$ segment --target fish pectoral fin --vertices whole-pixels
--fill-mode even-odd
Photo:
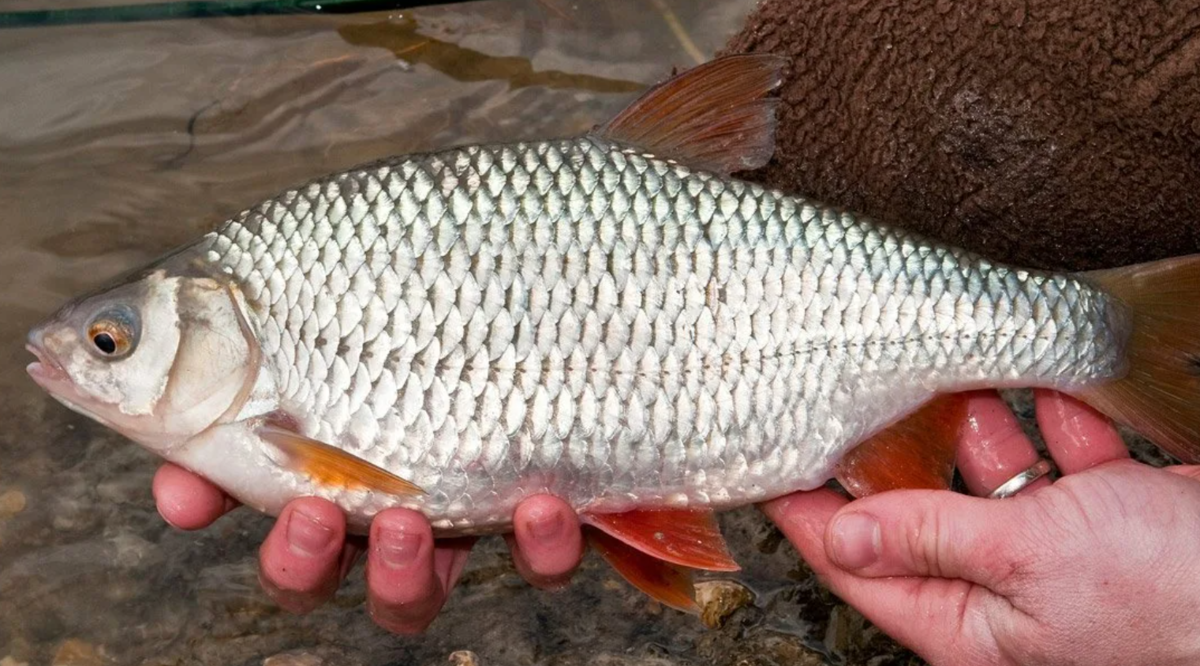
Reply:
[[[936,397],[902,420],[877,433],[848,452],[835,469],[836,478],[855,498],[894,489],[948,489],[951,485],[960,430],[966,417],[966,397],[960,394],[950,394]]]
[[[689,569],[652,557],[595,527],[585,526],[584,531],[590,545],[628,582],[652,598],[667,606],[687,613],[698,614],[699,609],[696,603],[692,574]]]
[[[335,447],[274,425],[263,425],[256,430],[260,437],[283,453],[287,459],[285,465],[288,469],[311,477],[317,485],[354,489],[368,490],[398,496],[426,494],[420,487],[373,464]]]
[[[708,510],[670,509],[645,509],[613,514],[587,513],[581,515],[581,521],[645,554],[666,562],[690,568],[714,571],[737,571],[740,567],[732,559],[713,512]]]
[[[660,157],[674,160],[691,167],[725,174],[762,167],[774,153],[777,99],[764,97],[781,84],[784,59],[770,54],[747,54],[718,58],[681,73],[653,87],[610,121],[595,130],[595,136],[621,144],[643,148]]]

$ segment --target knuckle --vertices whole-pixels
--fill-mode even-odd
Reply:
[[[942,558],[945,550],[949,545],[949,524],[946,512],[942,511],[939,505],[926,502],[921,509],[912,528],[907,531],[906,554],[910,561],[909,565],[918,572],[935,577],[942,577]]]

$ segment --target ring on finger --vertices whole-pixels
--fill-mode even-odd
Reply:
[[[989,498],[996,499],[1008,498],[1013,496],[1037,480],[1050,474],[1054,468],[1053,464],[1045,458],[1040,458],[1036,463],[1005,481],[988,495]]]

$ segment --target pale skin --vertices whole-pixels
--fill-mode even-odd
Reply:
[[[1038,458],[1009,409],[993,391],[971,394],[957,461],[972,497],[945,491],[895,491],[852,502],[829,489],[793,494],[761,505],[827,586],[885,631],[935,665],[1194,663],[1200,654],[1200,636],[1193,625],[1200,610],[1200,559],[1193,554],[1200,539],[1200,465],[1156,469],[1134,462],[1109,420],[1076,400],[1050,391],[1036,392],[1038,424],[1063,478],[1054,483],[1042,478],[1009,500],[981,499]],[[375,518],[368,547],[369,606],[375,622],[395,633],[420,633],[433,620],[463,568],[471,539],[434,541],[427,522],[415,511],[391,510]],[[361,550],[358,542],[345,542],[344,519],[333,505],[309,497],[290,503],[260,549],[263,588],[286,609],[302,613],[329,599]],[[523,502],[514,514],[515,536],[508,538],[519,570],[532,584],[548,589],[564,585],[583,554],[578,522],[568,505],[552,497],[538,495]],[[153,483],[160,512],[170,523],[185,529],[202,528],[235,506],[220,490],[178,468],[164,464]],[[322,527],[310,544],[289,528],[298,511],[312,516]],[[390,568],[385,555],[399,537],[407,564]]]

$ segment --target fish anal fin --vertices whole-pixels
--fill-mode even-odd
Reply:
[[[948,489],[952,481],[959,433],[966,416],[966,397],[958,394],[949,394],[934,398],[910,415],[874,435],[847,453],[836,467],[836,478],[855,498],[895,489]]]
[[[584,531],[590,545],[599,554],[628,582],[652,598],[667,606],[685,612],[698,614],[699,610],[695,600],[695,593],[691,570],[651,556],[594,527],[585,526]]]
[[[712,511],[685,509],[641,509],[620,513],[584,513],[581,520],[629,546],[657,559],[689,568],[716,571],[738,571],[739,567],[731,556]]]
[[[725,174],[762,167],[774,153],[777,99],[764,97],[782,83],[783,58],[767,54],[746,54],[718,58],[681,73],[653,87],[614,118],[596,130],[594,135],[617,143],[642,148],[658,156],[695,168]]]
[[[358,490],[367,490],[397,496],[404,496],[425,494],[420,487],[350,453],[276,425],[269,423],[258,428],[256,434],[283,453],[286,459],[285,466],[290,470],[307,475],[318,485]]]

